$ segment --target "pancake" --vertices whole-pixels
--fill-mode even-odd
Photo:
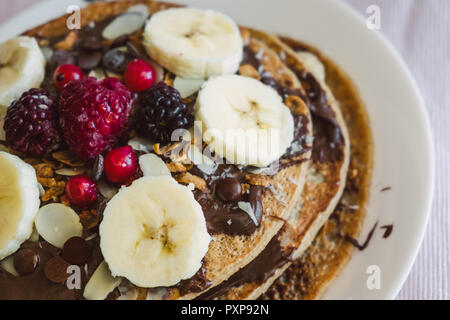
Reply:
[[[298,259],[309,246],[316,235],[334,210],[344,190],[350,156],[350,143],[347,129],[338,104],[325,82],[324,74],[320,71],[324,69],[317,58],[300,56],[274,36],[252,30],[252,35],[262,41],[281,56],[288,66],[297,74],[300,79],[309,79],[309,83],[304,85],[307,97],[313,97],[309,103],[313,116],[314,135],[313,154],[304,190],[297,205],[297,212],[289,218],[283,228],[262,253],[253,261],[219,286],[199,297],[205,299],[217,298],[222,299],[256,299],[290,266],[293,260]],[[324,118],[324,114],[333,116]],[[323,112],[316,112],[319,108]],[[320,100],[321,106],[317,107]],[[323,94],[323,98],[318,97]]]
[[[313,242],[299,259],[295,260],[291,266],[284,272],[260,298],[262,299],[303,300],[320,299],[351,258],[355,245],[354,239],[358,238],[366,213],[366,206],[369,200],[369,192],[372,178],[373,158],[373,143],[369,119],[363,103],[352,80],[332,61],[315,48],[293,39],[282,36],[282,40],[297,52],[314,54],[325,67],[326,79],[327,84],[338,101],[349,132],[351,145],[350,164],[343,196],[330,218],[316,237]],[[358,250],[364,250],[360,246]]]
[[[261,220],[256,228],[247,229],[248,221],[245,221],[245,229],[242,233],[242,215],[230,215],[231,227],[224,226],[222,219],[220,226],[212,226],[215,222],[208,219],[211,207],[205,199],[205,193],[198,190],[194,191],[194,195],[201,204],[207,220],[208,230],[214,238],[204,259],[202,267],[196,275],[190,279],[181,281],[177,286],[150,290],[149,297],[164,299],[190,299],[196,297],[207,289],[216,286],[253,260],[267,245],[283,225],[283,221],[288,219],[296,211],[295,206],[303,190],[310,159],[312,135],[311,117],[308,109],[298,105],[294,115],[296,126],[295,138],[289,150],[280,160],[280,168],[271,176],[255,172],[253,168],[242,168],[232,165],[219,165],[217,172],[209,175],[201,172],[195,166],[189,173],[211,183],[219,176],[233,176],[248,184],[250,189],[260,190],[262,207]],[[280,92],[289,93],[286,97],[296,95],[301,98],[304,91],[300,81],[271,48],[261,46],[257,39],[248,38],[243,34],[248,46],[260,47],[257,52],[266,61],[265,69],[270,70],[270,76],[258,69],[256,78],[271,84]],[[93,3],[81,11],[83,25],[87,31],[81,30],[77,36],[87,33],[100,32],[112,18],[122,13],[138,3],[147,5],[151,14],[175,5],[151,1],[139,1]],[[62,286],[56,287],[46,283],[42,273],[37,273],[22,292],[21,299],[78,299],[87,281],[83,281],[81,290],[69,290]],[[66,44],[73,35],[68,33],[66,26],[67,15],[28,31],[25,35],[36,37],[41,45],[51,47],[61,43]],[[93,255],[88,264],[88,271],[82,270],[84,280],[89,279],[93,272],[102,261],[97,238]],[[37,250],[40,254],[42,267],[55,253],[55,248],[28,243],[24,245]],[[12,287],[23,286],[22,280],[5,274],[0,271],[0,283]],[[141,35],[139,31],[135,36],[131,36],[140,55],[147,55],[140,44]],[[165,81],[170,82],[173,76],[165,70]],[[6,292],[1,292],[0,297],[6,299],[12,297]],[[243,68],[240,72],[245,73],[249,69]],[[242,64],[252,64],[247,59]],[[68,51],[74,48],[74,41]],[[93,29],[92,22],[97,22]],[[94,234],[95,228],[89,231]],[[233,228],[238,225],[238,231]]]

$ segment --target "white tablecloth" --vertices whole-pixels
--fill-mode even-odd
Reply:
[[[398,297],[400,299],[450,299],[450,220],[449,215],[450,199],[449,195],[450,173],[450,43],[450,0],[344,0],[366,16],[366,9],[371,5],[378,5],[381,10],[381,31],[385,33],[406,61],[415,76],[424,96],[429,113],[435,141],[437,174],[436,190],[431,217],[423,244],[414,267]],[[0,23],[24,8],[42,0],[0,0]]]

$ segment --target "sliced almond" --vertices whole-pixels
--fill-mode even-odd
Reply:
[[[111,292],[121,283],[122,279],[118,277],[113,277],[105,261],[103,261],[97,268],[91,277],[86,285],[83,295],[87,300],[104,300],[108,295]]]
[[[196,165],[201,171],[208,175],[214,174],[218,167],[218,164],[208,157],[204,155],[200,148],[195,145],[191,145],[191,146],[188,152],[188,156],[192,163]]]
[[[7,257],[0,261],[0,266],[2,269],[15,276],[19,276],[19,274],[16,270],[14,264],[14,255],[11,255]]]
[[[154,154],[146,154],[139,157],[139,164],[144,176],[171,176],[170,170],[168,168],[163,160],[156,155]]]
[[[173,85],[175,89],[177,89],[180,93],[182,98],[186,98],[199,91],[205,81],[203,80],[188,79],[182,78],[177,76],[174,81]]]
[[[29,239],[27,240],[31,242],[35,242],[39,241],[39,233],[38,233],[36,228],[37,227],[33,226],[33,230],[31,235]]]
[[[132,34],[138,31],[144,24],[148,16],[148,10],[147,6],[143,5],[137,5],[132,7],[127,11],[113,20],[108,26],[104,29],[102,34],[105,39],[110,40],[115,40],[120,36],[126,34]]]
[[[157,83],[163,81],[164,79],[164,68],[156,62],[152,60],[148,62],[154,67],[156,74],[155,82]]]
[[[79,175],[85,173],[85,168],[80,167],[78,168],[64,168],[56,170],[55,171],[56,174],[64,176],[74,176]]]
[[[118,191],[118,188],[113,186],[104,180],[100,180],[97,184],[98,191],[99,191],[101,195],[107,199],[111,199]]]
[[[40,208],[35,219],[35,225],[38,232],[44,239],[55,247],[62,248],[65,242],[70,238],[76,236],[81,237],[83,228],[81,224],[78,216],[73,209],[60,203],[52,203]]]
[[[150,140],[144,138],[136,137],[134,138],[133,138],[128,141],[128,145],[132,147],[134,150],[138,151],[149,152],[153,151],[154,145]]]

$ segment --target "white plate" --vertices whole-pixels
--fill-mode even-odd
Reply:
[[[394,231],[388,240],[382,238],[383,230],[377,230],[368,248],[362,252],[355,251],[350,262],[328,291],[325,298],[330,299],[394,299],[411,269],[422,240],[431,206],[434,182],[434,166],[432,141],[428,119],[420,93],[409,71],[392,47],[378,31],[368,30],[364,21],[357,13],[339,1],[323,0],[282,0],[272,1],[250,0],[240,1],[218,0],[193,0],[179,2],[201,7],[218,9],[228,14],[240,23],[291,36],[305,41],[319,48],[341,66],[356,83],[369,112],[375,143],[375,163],[371,198],[361,237],[363,240],[376,221],[382,224],[394,224]],[[0,27],[0,41],[64,13],[68,5],[83,3],[78,0],[50,0],[29,9]],[[367,268],[374,265],[380,269],[381,288],[371,290],[367,289]],[[391,186],[392,190],[388,192],[379,192],[384,186]]]

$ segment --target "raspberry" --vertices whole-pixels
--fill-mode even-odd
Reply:
[[[70,82],[66,85],[61,93],[59,102],[60,122],[65,140],[71,151],[84,160],[92,160],[97,156],[113,146],[127,126],[132,106],[132,94],[120,81],[114,78],[108,78],[98,82],[95,78],[84,78],[79,80]]]
[[[174,88],[169,86],[161,82],[148,90],[141,93],[139,99],[140,107],[137,113],[137,129],[142,136],[156,142],[165,143],[170,142],[172,133],[174,130],[182,128],[187,129],[193,125],[193,116],[191,110],[183,101],[179,92]]]
[[[56,99],[52,97],[47,90],[31,89],[25,93],[8,108],[4,126],[6,137],[6,143],[13,149],[26,155],[34,157],[42,157],[58,148],[61,140],[59,131],[56,105],[55,103]]]

